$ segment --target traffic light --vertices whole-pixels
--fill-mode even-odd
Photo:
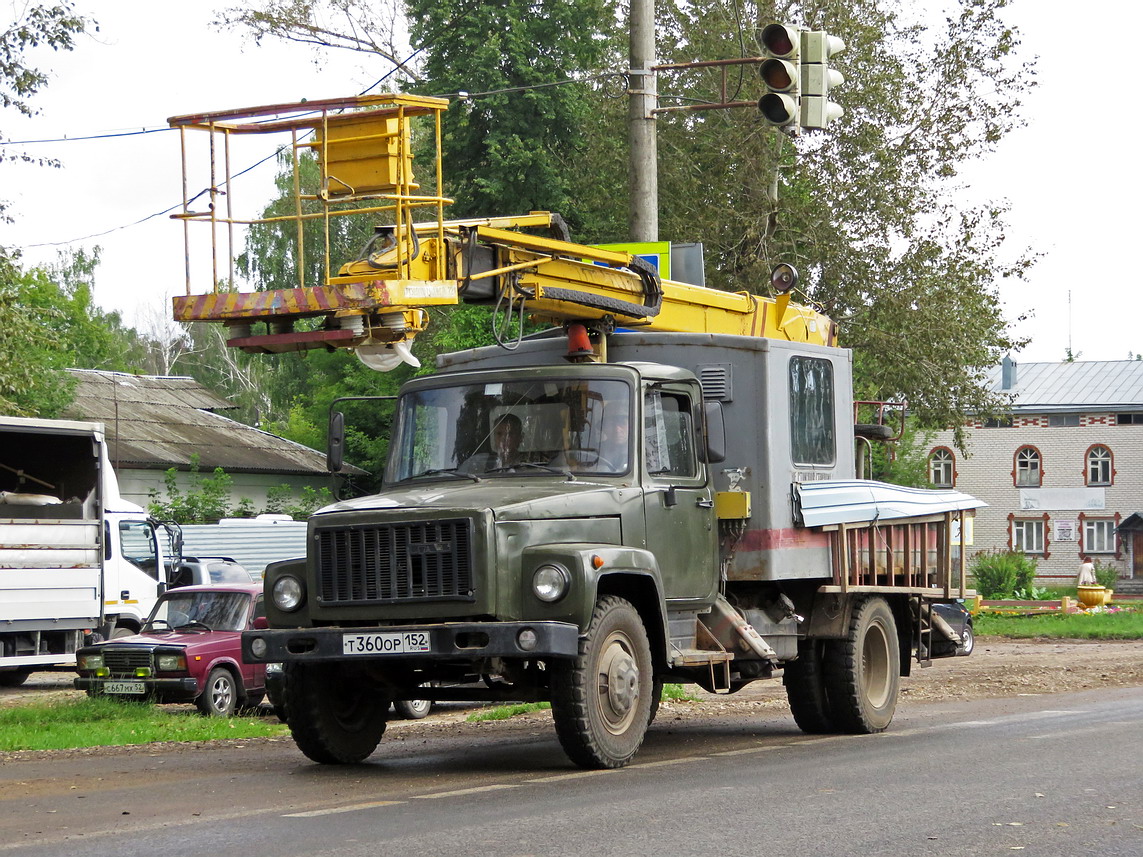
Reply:
[[[799,122],[799,86],[801,78],[797,64],[801,42],[801,33],[797,29],[780,24],[772,23],[763,28],[758,37],[759,44],[766,58],[759,66],[759,72],[766,90],[758,102],[758,106],[765,120],[771,124],[783,127],[796,126]]]
[[[822,31],[807,31],[801,33],[800,58],[800,115],[799,124],[804,128],[822,129],[845,113],[842,106],[829,100],[831,90],[845,81],[841,73],[829,67],[830,57],[846,48],[843,41]]]

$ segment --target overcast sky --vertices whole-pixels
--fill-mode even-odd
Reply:
[[[1113,360],[1143,351],[1143,290],[1133,250],[1138,245],[1143,179],[1135,151],[1135,61],[1128,37],[1143,25],[1143,6],[1121,0],[1092,0],[1081,17],[1061,14],[1057,5],[1037,0],[1015,0],[1008,19],[1023,31],[1024,56],[1038,55],[1040,87],[1027,98],[1028,126],[1007,137],[993,157],[965,173],[974,198],[1008,200],[1012,207],[1008,236],[1013,248],[1028,245],[1044,254],[1025,284],[1004,284],[1002,293],[1009,319],[1031,310],[1035,316],[1015,329],[1033,340],[1018,361],[1062,360],[1069,343],[1082,360]],[[48,54],[38,61],[53,77],[34,102],[42,114],[28,122],[7,111],[0,119],[9,140],[56,139],[165,129],[167,116],[271,103],[356,94],[389,71],[385,64],[344,52],[331,53],[316,68],[311,50],[272,42],[257,48],[234,33],[219,33],[208,26],[215,2],[157,3],[152,0],[79,0],[79,10],[101,23],[95,38],[82,37],[73,53]],[[167,312],[169,296],[185,289],[182,228],[161,213],[181,202],[178,134],[161,132],[26,146],[30,153],[63,161],[61,171],[4,164],[0,195],[11,202],[16,223],[0,226],[0,243],[22,247],[29,263],[52,260],[59,246],[102,246],[104,259],[96,274],[96,302],[106,309],[120,309],[133,325]],[[251,213],[269,196],[274,168],[266,163],[236,188],[236,199]],[[261,151],[244,150],[234,159],[236,172],[273,149],[268,143]],[[1105,31],[1110,24],[1127,35],[1112,41]],[[1100,45],[1102,52],[1086,49],[1080,38]]]

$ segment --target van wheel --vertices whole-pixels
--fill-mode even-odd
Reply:
[[[385,731],[389,702],[388,698],[372,689],[349,669],[336,668],[334,664],[286,664],[285,705],[288,712],[288,723],[297,746],[309,759],[322,764],[349,764],[363,761],[375,750]]]
[[[823,641],[807,639],[798,641],[798,658],[784,665],[783,678],[788,700],[795,722],[802,731],[809,734],[823,734],[835,731],[835,725],[831,716],[827,700],[823,664]]]
[[[650,718],[654,680],[648,637],[640,616],[629,601],[610,595],[598,601],[586,634],[580,639],[578,656],[573,660],[560,660],[555,663],[552,680],[552,706],[557,735],[571,761],[585,768],[617,768],[626,765],[635,755],[643,741]]]
[[[869,734],[884,731],[892,720],[898,696],[900,672],[900,651],[895,620],[888,604],[882,597],[871,597],[860,603],[853,612],[846,639],[827,641],[824,659],[826,693],[831,717],[840,731],[852,734]]]
[[[209,674],[203,691],[196,700],[196,705],[205,716],[230,717],[234,715],[238,704],[238,690],[236,681],[233,674],[227,669],[223,667],[216,667]]]

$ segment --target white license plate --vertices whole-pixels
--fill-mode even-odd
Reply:
[[[383,655],[427,652],[431,651],[430,636],[428,632],[386,632],[382,633],[359,633],[343,635],[343,655]]]
[[[144,694],[146,691],[145,683],[137,681],[110,681],[104,683],[103,688],[104,692],[108,694]]]

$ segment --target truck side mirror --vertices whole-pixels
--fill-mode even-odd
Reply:
[[[713,401],[708,401],[704,403],[706,429],[705,438],[706,442],[704,459],[706,463],[719,463],[724,461],[726,457],[726,437],[724,415],[721,402]]]
[[[333,473],[340,473],[343,467],[344,443],[345,438],[344,423],[344,414],[339,411],[331,411],[329,420],[327,454],[327,469]]]

